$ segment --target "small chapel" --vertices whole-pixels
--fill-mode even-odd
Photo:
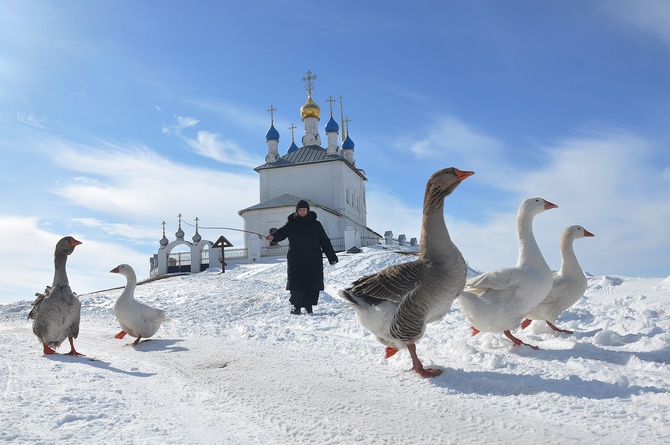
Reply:
[[[266,134],[267,152],[264,163],[254,169],[259,173],[260,191],[260,202],[238,212],[244,220],[244,230],[268,235],[284,224],[288,215],[294,211],[296,203],[301,199],[307,200],[318,216],[336,251],[348,250],[353,247],[361,247],[379,243],[381,236],[367,227],[367,216],[365,190],[367,180],[364,170],[357,168],[354,156],[354,144],[347,129],[340,132],[340,127],[333,117],[333,99],[329,97],[330,113],[325,125],[326,147],[322,146],[319,124],[321,117],[320,107],[312,99],[316,76],[309,71],[304,79],[308,99],[300,109],[300,116],[305,128],[300,147],[295,143],[294,124],[289,128],[292,132],[291,144],[285,154],[279,154],[280,135],[274,125],[275,108],[271,106],[269,110],[271,118],[270,127]],[[340,96],[340,121],[345,122],[342,110],[342,99]]]

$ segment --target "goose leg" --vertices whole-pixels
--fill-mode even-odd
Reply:
[[[65,355],[78,356],[86,356],[76,351],[73,342],[73,337],[68,337],[69,342],[71,346],[71,350]]]
[[[389,346],[387,346],[385,350],[385,358],[388,358],[394,355],[399,351],[397,348]]]
[[[471,336],[474,336],[478,334],[479,332],[480,334],[480,330],[479,330],[473,326],[471,326],[471,330],[472,332]]]
[[[528,327],[532,322],[533,321],[529,319],[525,319],[521,324],[521,328],[524,329]]]
[[[573,334],[573,331],[561,329],[555,326],[555,325],[548,321],[546,321],[547,325],[551,327],[555,332],[561,332],[567,334]]]
[[[117,334],[115,336],[116,339],[120,339],[124,338],[127,333],[126,332],[122,330]]]
[[[141,337],[142,336],[138,336],[136,340],[132,343],[132,346],[135,346],[139,344]]]
[[[527,346],[535,350],[539,350],[539,347],[525,343],[519,339],[513,336],[509,330],[505,330],[504,333],[516,346],[523,345]]]
[[[43,352],[45,355],[49,355],[56,354],[56,351],[48,346],[45,342],[42,342],[43,346]]]
[[[444,371],[438,369],[424,368],[416,353],[416,348],[415,344],[411,343],[407,345],[407,347],[411,356],[413,364],[413,370],[420,375],[425,378],[431,378],[439,376]]]

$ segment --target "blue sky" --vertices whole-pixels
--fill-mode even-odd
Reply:
[[[436,170],[450,166],[477,172],[446,200],[445,212],[450,233],[471,265],[484,271],[515,264],[517,253],[515,222],[517,207],[524,198],[540,196],[560,206],[535,218],[535,234],[551,268],[559,268],[558,241],[563,228],[578,223],[597,235],[574,243],[583,268],[590,273],[663,277],[670,274],[670,30],[670,3],[663,1],[538,2],[534,1],[358,1],[320,2],[292,0],[244,2],[110,1],[3,1],[0,5],[0,151],[2,155],[0,225],[4,240],[0,247],[0,302],[29,299],[51,281],[53,245],[66,234],[84,241],[67,263],[72,288],[81,293],[124,284],[108,271],[120,263],[132,264],[140,278],[148,276],[149,258],[157,249],[164,220],[168,238],[174,239],[179,212],[190,225],[197,216],[202,226],[243,228],[237,211],[259,202],[258,174],[252,169],[264,162],[270,105],[274,105],[282,155],[291,143],[290,125],[295,123],[297,142],[304,132],[298,110],[307,98],[302,80],[308,69],[317,75],[313,96],[322,109],[321,136],[328,116],[328,96],[342,96],[357,163],[367,174],[368,225],[375,231],[418,237],[425,180]],[[214,240],[223,233],[235,246],[243,244],[237,232],[200,231],[204,238]],[[184,224],[187,240],[194,233]]]

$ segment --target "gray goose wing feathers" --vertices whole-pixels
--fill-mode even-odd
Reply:
[[[381,271],[376,274],[365,276],[353,282],[351,287],[347,288],[344,292],[348,300],[356,304],[359,304],[348,296],[353,295],[371,305],[375,306],[384,301],[400,304],[405,296],[414,290],[418,287],[422,278],[425,274],[425,266],[421,261],[417,260],[412,262],[395,265],[387,268]]]
[[[425,328],[427,308],[413,298],[426,274],[427,270],[426,264],[420,260],[392,266],[374,275],[363,277],[355,281],[351,287],[342,292],[346,299],[360,306],[358,299],[363,301],[372,306],[376,306],[384,302],[388,302],[398,305],[390,327],[391,336],[404,342],[412,342],[421,337]]]

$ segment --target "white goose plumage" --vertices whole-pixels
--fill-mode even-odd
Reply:
[[[575,239],[596,236],[580,225],[574,225],[564,229],[560,242],[561,268],[557,271],[553,271],[553,286],[546,298],[526,315],[526,319],[521,325],[524,330],[533,320],[544,320],[553,331],[572,335],[572,331],[561,329],[555,326],[555,322],[562,312],[568,309],[582,297],[587,287],[587,280],[574,252],[573,243]]]
[[[517,233],[519,245],[519,254],[516,266],[512,268],[503,268],[471,278],[459,298],[459,304],[464,314],[472,325],[473,335],[481,331],[490,332],[503,332],[516,345],[524,344],[538,350],[536,346],[528,345],[512,335],[510,330],[517,328],[527,312],[539,304],[548,294],[552,286],[552,273],[543,256],[534,237],[532,226],[533,219],[537,214],[558,206],[541,198],[528,198],[521,203],[517,216]]]
[[[132,267],[127,264],[121,264],[109,272],[112,273],[118,273],[125,276],[127,280],[126,286],[120,297],[117,300],[114,307],[114,312],[122,329],[115,337],[119,339],[123,338],[127,334],[137,339],[131,344],[134,346],[138,344],[142,338],[148,338],[153,336],[158,330],[163,322],[167,320],[167,312],[161,309],[157,309],[138,301],[134,298],[134,294],[137,282],[136,275]]]
[[[58,241],[55,248],[54,257],[55,272],[52,287],[47,287],[44,294],[36,294],[37,298],[32,305],[33,306],[27,318],[33,320],[33,332],[42,342],[44,354],[56,354],[55,350],[67,338],[72,349],[66,355],[84,356],[75,350],[73,339],[78,337],[80,322],[81,303],[70,287],[66,269],[67,258],[81,242],[70,236],[67,236]]]
[[[442,319],[450,309],[453,301],[464,287],[467,267],[462,255],[449,236],[444,217],[444,198],[452,193],[461,181],[475,173],[454,168],[447,168],[434,173],[428,181],[425,192],[419,258],[414,261],[389,267],[375,274],[357,279],[348,289],[340,291],[340,296],[353,307],[361,324],[373,333],[379,342],[387,346],[386,357],[391,356],[401,348],[407,348],[412,358],[414,371],[424,377],[435,377],[441,374],[442,370],[424,368],[416,353],[415,343],[423,336],[427,323]]]

